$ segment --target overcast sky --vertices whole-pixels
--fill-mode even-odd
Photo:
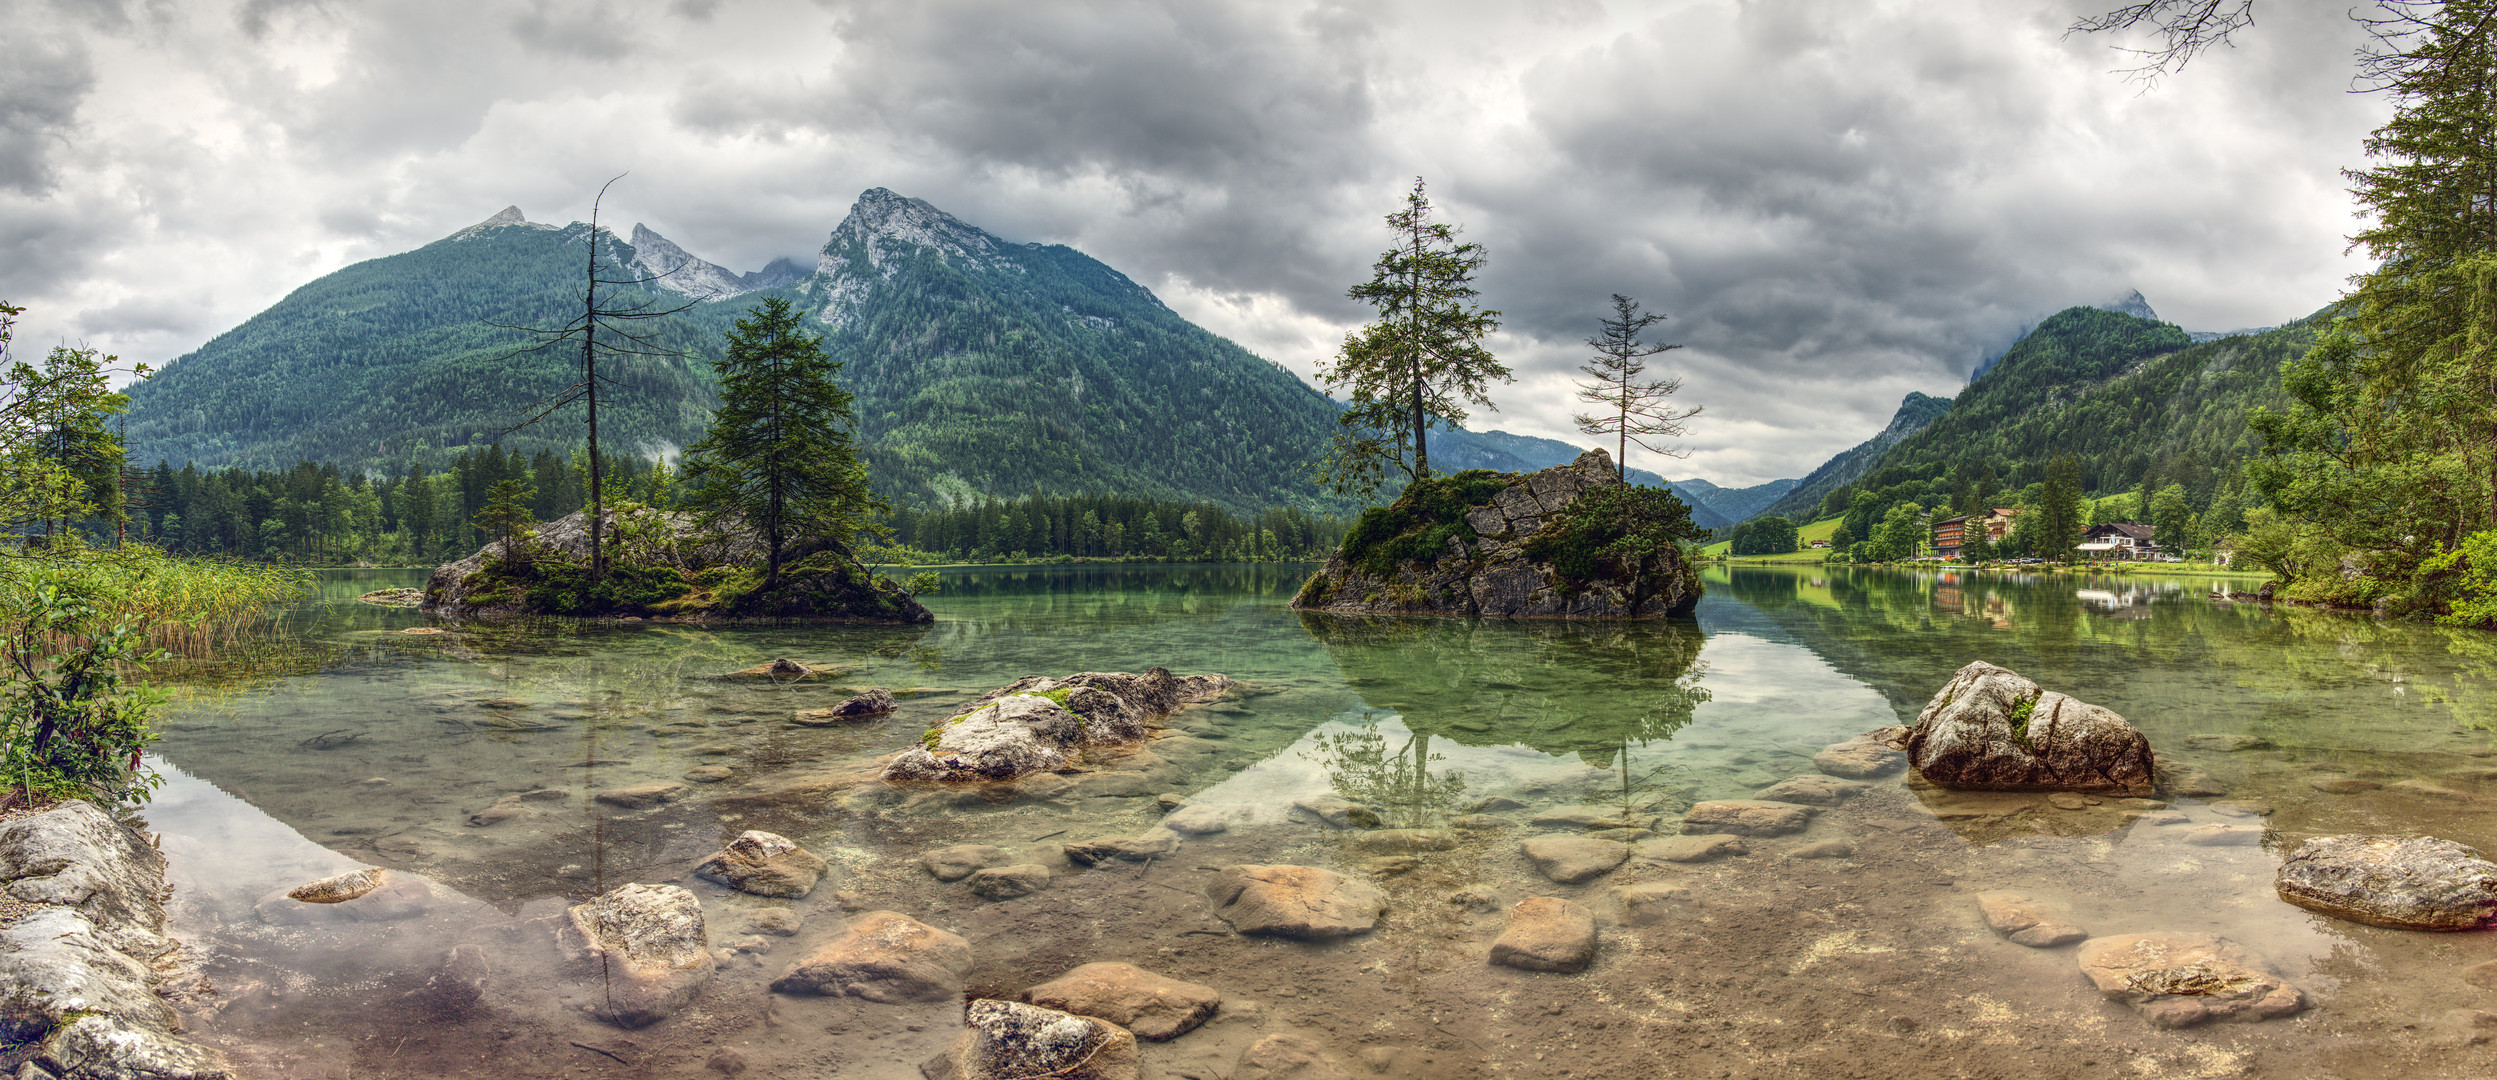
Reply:
[[[1493,345],[1519,376],[1472,425],[1571,439],[1569,380],[1611,292],[1659,309],[1695,421],[1688,461],[1633,463],[1735,485],[1800,474],[1880,428],[1907,391],[1955,394],[1980,356],[2040,314],[2140,289],[2164,317],[2196,331],[2274,324],[2322,307],[2360,266],[2343,249],[2354,224],[2341,177],[2390,103],[2348,93],[2355,32],[2335,5],[2266,4],[2255,30],[2149,91],[2119,76],[2111,41],[2062,33],[2092,0],[1450,3],[797,2],[553,0],[0,0],[0,297],[25,306],[20,353],[69,339],[156,364],[183,354],[326,271],[421,245],[515,203],[540,222],[582,218],[598,182],[629,169],[609,208],[737,271],[813,251],[863,188],[913,194],[1010,240],[1068,243],[1125,271],[1183,314],[1308,377],[1365,312],[1343,297],[1386,243],[1381,219],[1415,175],[1492,258],[1481,285],[1507,324]]]

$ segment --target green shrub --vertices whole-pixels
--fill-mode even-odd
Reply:
[[[1689,509],[1668,489],[1624,485],[1606,485],[1587,490],[1563,510],[1551,516],[1524,549],[1529,556],[1550,562],[1564,582],[1586,581],[1602,577],[1627,578],[1644,559],[1678,548],[1678,541],[1705,536],[1691,521]]]
[[[146,724],[150,709],[162,699],[155,692],[126,685],[123,679],[170,655],[160,650],[144,650],[142,628],[127,621],[109,621],[84,597],[49,584],[12,596],[0,633],[0,662],[7,664],[8,680],[0,706],[0,805],[37,805],[67,798],[93,798],[110,805],[144,803],[162,777],[140,768],[143,749],[158,736]]]
[[[1517,479],[1516,475],[1478,469],[1414,481],[1390,506],[1367,508],[1346,535],[1339,552],[1348,564],[1369,577],[1390,576],[1399,564],[1422,559],[1435,559],[1444,554],[1452,537],[1471,541],[1479,537],[1464,520],[1467,510],[1484,504]]]

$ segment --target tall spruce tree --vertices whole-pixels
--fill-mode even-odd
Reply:
[[[2034,556],[2043,559],[2062,562],[2070,561],[2085,529],[2081,483],[2081,464],[2077,456],[2066,453],[2050,462],[2035,505],[2027,511],[2036,515],[2034,531],[2031,535]]]
[[[2374,167],[2350,172],[2354,195],[2373,223],[2352,239],[2381,262],[2343,301],[2342,313],[2306,355],[2283,365],[2283,386],[2291,400],[2286,412],[2257,412],[2251,424],[2265,439],[2267,455],[2248,466],[2253,485],[2305,533],[2352,552],[2370,580],[2400,582],[2474,532],[2497,526],[2497,0],[2453,0],[2442,4],[2391,4],[2361,69],[2397,98],[2396,114],[2365,145]]]
[[[778,585],[784,555],[794,541],[804,537],[847,555],[857,534],[877,529],[876,518],[890,509],[872,493],[855,444],[852,395],[833,382],[842,365],[826,356],[819,337],[803,330],[799,315],[786,299],[773,297],[756,306],[726,335],[727,351],[714,365],[721,384],[721,404],[705,437],[688,449],[694,488],[687,502],[710,522],[751,529],[766,549],[765,589]]]
[[[1674,408],[1669,399],[1681,386],[1680,378],[1645,378],[1646,359],[1682,346],[1641,341],[1642,331],[1666,318],[1663,314],[1640,312],[1638,302],[1620,294],[1611,295],[1614,315],[1603,320],[1599,334],[1586,340],[1597,354],[1580,369],[1591,381],[1579,383],[1578,399],[1598,407],[1596,411],[1572,417],[1579,431],[1587,434],[1616,436],[1616,475],[1626,480],[1627,446],[1634,442],[1650,452],[1676,458],[1686,456],[1689,451],[1648,441],[1652,438],[1677,438],[1686,433],[1685,422],[1702,412],[1698,407]]]
[[[1479,244],[1457,242],[1455,226],[1437,220],[1423,181],[1417,177],[1400,210],[1385,217],[1396,244],[1376,260],[1373,279],[1348,291],[1350,296],[1376,308],[1377,320],[1348,336],[1333,362],[1321,364],[1320,374],[1331,390],[1344,392],[1349,403],[1318,472],[1323,486],[1365,498],[1376,493],[1391,468],[1414,480],[1430,477],[1427,432],[1434,424],[1462,425],[1468,403],[1497,410],[1484,392],[1491,380],[1508,381],[1511,373],[1480,342],[1499,327],[1500,312],[1482,307],[1472,280],[1487,260]]]

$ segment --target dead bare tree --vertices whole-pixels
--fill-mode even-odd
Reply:
[[[589,223],[581,313],[567,323],[553,327],[489,324],[536,335],[541,339],[536,345],[507,353],[501,360],[537,353],[577,340],[580,346],[579,379],[529,407],[527,417],[498,435],[507,435],[532,425],[577,402],[585,406],[588,467],[588,531],[591,553],[590,577],[593,585],[604,581],[608,565],[604,541],[603,457],[599,437],[599,390],[601,385],[622,386],[600,370],[600,357],[675,356],[679,353],[658,347],[648,334],[629,329],[637,323],[671,316],[695,306],[695,301],[662,308],[656,299],[602,303],[600,291],[646,285],[667,275],[611,277],[601,276],[599,216],[606,190],[623,177],[622,173],[601,186]]]
[[[1687,456],[1686,449],[1650,444],[1648,437],[1679,437],[1686,433],[1685,421],[1700,414],[1700,407],[1673,408],[1668,400],[1681,386],[1680,378],[1645,379],[1645,359],[1682,346],[1642,342],[1640,332],[1667,317],[1661,314],[1640,312],[1638,302],[1620,294],[1611,296],[1615,315],[1602,321],[1602,332],[1586,341],[1598,352],[1581,370],[1593,381],[1579,383],[1578,399],[1604,408],[1601,412],[1573,417],[1581,433],[1617,436],[1616,474],[1626,480],[1627,446],[1634,443],[1654,453],[1676,458]]]

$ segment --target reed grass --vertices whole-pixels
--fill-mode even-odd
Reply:
[[[301,568],[173,556],[146,545],[131,545],[114,550],[90,550],[54,557],[25,556],[0,558],[0,611],[23,610],[35,590],[48,586],[82,597],[97,610],[100,623],[128,625],[142,629],[144,645],[185,657],[202,658],[273,619],[273,604],[307,595],[314,583],[313,572]]]

